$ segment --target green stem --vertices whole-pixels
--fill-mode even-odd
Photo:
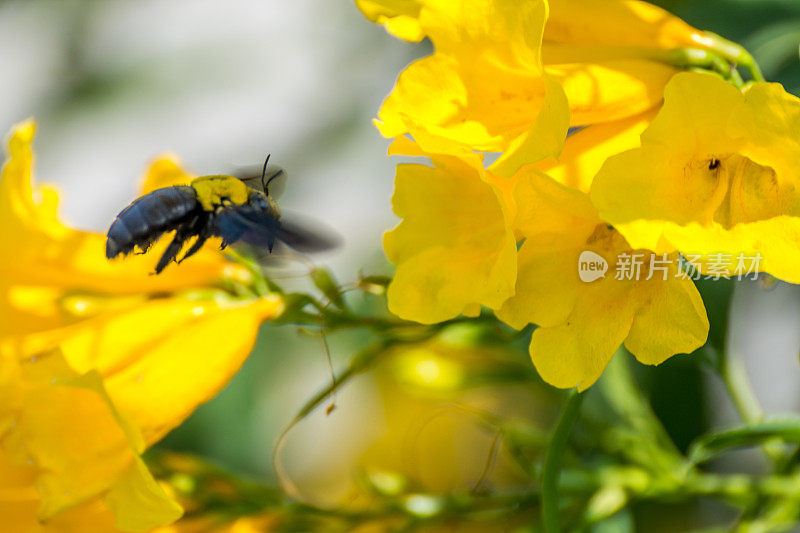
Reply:
[[[705,33],[707,46],[719,54],[729,62],[735,66],[740,66],[749,72],[751,80],[757,82],[761,82],[766,81],[758,64],[750,53],[743,47],[736,43],[710,32]]]
[[[754,423],[764,420],[764,413],[753,389],[742,360],[737,357],[732,357],[726,351],[719,359],[719,366],[718,370],[728,393],[743,423]],[[766,458],[777,471],[787,460],[783,447],[779,439],[766,441],[760,446]]]
[[[560,533],[558,502],[558,481],[560,474],[560,464],[569,435],[578,417],[584,395],[575,390],[571,391],[560,414],[545,453],[542,475],[542,508],[544,525],[547,533]]]
[[[638,446],[627,449],[624,453],[635,462],[645,461],[648,467],[670,476],[679,476],[684,470],[684,459],[661,422],[651,407],[649,402],[636,383],[630,367],[630,356],[622,347],[615,355],[607,367],[599,384],[601,390],[606,401],[623,423],[632,429],[637,437]]]
[[[751,80],[757,82],[766,81],[758,64],[750,53],[740,45],[712,33],[705,33],[703,38],[698,41],[699,47],[688,47],[651,52],[652,58],[681,68],[715,72],[740,89],[744,86],[744,82],[736,67],[746,70]]]
[[[743,363],[739,358],[733,357],[724,352],[719,359],[719,373],[739,415],[743,422],[750,423],[761,421],[763,417],[763,412],[748,377]]]

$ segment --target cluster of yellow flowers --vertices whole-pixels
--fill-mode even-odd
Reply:
[[[738,276],[759,271],[793,283],[800,282],[800,101],[777,84],[764,83],[749,54],[735,44],[692,27],[654,5],[634,0],[355,0],[364,14],[399,38],[412,41],[430,38],[435,52],[407,66],[380,110],[376,124],[383,136],[394,138],[390,154],[428,157],[432,164],[398,164],[392,208],[403,221],[385,236],[383,247],[398,271],[388,290],[389,308],[402,318],[429,324],[462,315],[474,316],[485,306],[515,329],[536,323],[529,351],[540,376],[557,387],[585,389],[595,382],[621,343],[643,363],[658,364],[676,353],[689,353],[705,344],[709,327],[704,304],[692,280],[700,276]],[[750,69],[752,80],[744,84],[735,65]]]
[[[183,513],[179,504],[154,479],[139,455],[189,416],[197,406],[214,396],[230,379],[250,353],[260,321],[279,315],[283,304],[278,297],[242,298],[225,286],[246,281],[248,272],[212,251],[201,252],[196,259],[160,276],[151,276],[152,262],[142,257],[110,264],[104,257],[105,236],[65,227],[57,218],[57,192],[51,187],[32,183],[34,123],[28,122],[15,127],[8,142],[8,156],[0,177],[0,355],[0,513],[3,531],[144,531],[176,520]],[[154,161],[144,180],[144,191],[190,181],[171,157]]]

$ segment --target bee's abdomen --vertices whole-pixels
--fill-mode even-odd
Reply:
[[[174,186],[156,190],[134,201],[120,213],[110,227],[107,235],[106,254],[107,258],[113,258],[120,254],[128,254],[136,247],[145,250],[165,232],[176,228],[192,213],[202,209],[198,202],[194,189],[190,186]]]

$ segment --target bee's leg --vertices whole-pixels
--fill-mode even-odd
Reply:
[[[196,233],[194,227],[197,223],[197,217],[190,221],[190,222],[179,227],[173,239],[165,250],[158,262],[155,269],[155,273],[159,274],[169,263],[175,259],[187,240]]]
[[[208,216],[200,217],[194,225],[194,230],[190,233],[196,233],[197,237],[195,241],[192,245],[186,252],[181,259],[177,260],[177,263],[180,263],[198,252],[206,241],[211,235],[211,223],[209,215]]]
[[[198,235],[195,241],[192,245],[180,259],[175,261],[180,264],[182,262],[195,254],[200,250],[207,239],[209,235],[204,235],[200,234],[202,235]]]
[[[185,241],[190,236],[184,235],[179,230],[162,255],[155,268],[155,273],[157,274],[161,273],[168,264],[175,259],[183,246]]]

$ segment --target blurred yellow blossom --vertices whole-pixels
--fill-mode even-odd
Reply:
[[[0,462],[7,463],[9,469],[16,465],[17,475],[38,492],[37,498],[30,494],[29,499],[39,501],[36,518],[46,523],[63,512],[101,497],[104,505],[115,516],[116,527],[128,531],[141,531],[178,519],[183,511],[153,479],[139,456],[144,450],[144,443],[137,429],[114,407],[103,386],[102,377],[95,371],[81,375],[72,370],[56,350],[22,362],[7,356],[1,358],[4,394],[0,419]],[[18,524],[21,531],[35,527],[34,516],[22,516],[31,522]],[[0,501],[5,500],[3,493],[11,488],[4,477]]]
[[[533,377],[532,369],[504,346],[488,346],[477,342],[441,339],[397,347],[385,353],[368,372],[356,378],[338,400],[343,406],[358,402],[359,408],[339,409],[329,416],[308,416],[293,430],[281,457],[302,501],[325,508],[340,507],[347,511],[378,510],[386,497],[416,516],[442,511],[440,496],[475,493],[477,486],[505,490],[524,487],[528,484],[505,445],[513,441],[512,429],[531,428],[526,437],[536,432],[537,422],[543,429],[549,423],[547,410],[538,394],[522,376]],[[303,435],[320,438],[331,434],[328,445],[322,451],[312,445],[304,450]],[[314,461],[314,472],[303,476],[303,467],[309,461]],[[308,452],[313,448],[321,456],[309,460]],[[506,430],[508,440],[501,443],[498,434]],[[342,431],[350,427],[370,427],[361,431]]]
[[[43,368],[33,364],[55,351],[64,363],[63,375],[72,381],[70,386],[45,388],[37,394],[0,394],[0,414],[25,412],[30,431],[15,430],[16,447],[34,453],[34,443],[58,443],[55,431],[70,433],[67,416],[77,416],[84,425],[105,423],[104,429],[75,429],[74,435],[95,434],[99,449],[62,450],[61,457],[45,447],[32,461],[33,467],[47,470],[47,484],[37,483],[40,516],[50,518],[103,492],[119,526],[126,529],[149,528],[174,520],[178,515],[159,511],[163,506],[143,489],[157,489],[137,455],[183,421],[200,404],[213,397],[230,380],[251,351],[260,322],[280,314],[283,301],[275,295],[239,297],[224,289],[227,283],[247,281],[247,272],[212,250],[201,252],[196,261],[181,265],[160,276],[152,276],[152,258],[138,255],[125,262],[108,263],[104,255],[105,236],[76,230],[61,224],[56,213],[58,195],[52,187],[35,185],[32,180],[34,123],[26,122],[14,129],[9,140],[9,155],[0,178],[0,221],[4,228],[0,241],[0,355],[9,368]],[[191,180],[169,157],[154,162],[145,180],[145,191]],[[104,446],[118,451],[114,467],[97,473],[88,468],[77,450],[90,455]],[[42,403],[48,396],[65,409],[84,397],[90,412],[75,410],[60,421],[55,408],[44,417]],[[131,497],[147,498],[138,508]],[[62,374],[53,374],[45,380],[61,379]],[[105,420],[90,414],[106,412]],[[59,459],[58,468],[47,462]]]
[[[713,255],[726,258],[726,263],[713,267],[724,275],[740,275],[738,258],[759,258],[759,270],[793,283],[800,282],[800,185],[797,170],[800,165],[800,99],[785,92],[779,84],[753,83],[743,93],[715,76],[699,73],[684,73],[675,77],[666,90],[664,107],[641,137],[641,146],[608,159],[592,185],[592,199],[603,218],[614,224],[632,245],[662,252],[678,250],[687,255],[699,256],[696,262],[701,271],[707,271]]]
[[[236,518],[231,518],[220,514],[219,516],[212,514],[183,519],[171,525],[156,529],[152,533],[262,533],[280,530],[281,518],[278,513],[264,513]]]
[[[501,346],[492,348],[475,343],[457,343],[441,339],[431,342],[399,348],[389,354],[373,371],[379,396],[378,403],[383,421],[383,431],[358,458],[359,467],[377,491],[396,496],[416,491],[434,494],[447,494],[453,491],[474,489],[477,483],[508,490],[525,483],[513,461],[500,446],[497,450],[497,461],[485,472],[487,458],[493,453],[492,442],[503,428],[495,424],[500,420],[539,421],[544,427],[546,419],[542,404],[524,381],[518,385],[499,379],[493,383],[492,373],[504,369],[518,369]]]

